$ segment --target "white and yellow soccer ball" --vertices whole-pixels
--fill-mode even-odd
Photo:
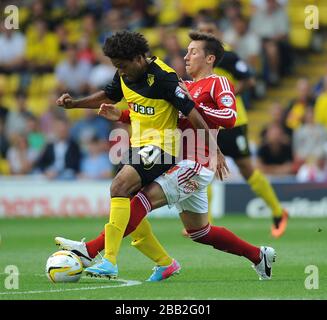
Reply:
[[[48,259],[46,265],[46,274],[50,281],[55,283],[72,282],[77,282],[81,277],[83,269],[82,263],[79,257],[74,253],[70,251],[63,250],[53,253]]]

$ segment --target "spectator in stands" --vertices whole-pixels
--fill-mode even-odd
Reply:
[[[296,85],[297,97],[291,100],[287,108],[285,118],[285,123],[286,127],[293,131],[300,127],[302,125],[307,108],[313,108],[315,102],[312,93],[310,84],[307,78],[301,78],[297,81]]]
[[[288,18],[284,8],[280,6],[276,0],[266,0],[266,5],[264,9],[256,11],[251,20],[250,26],[253,32],[257,34],[261,38],[268,69],[265,76],[267,82],[273,85],[278,84],[280,76],[291,63],[290,58],[288,42],[288,35],[289,29]]]
[[[7,107],[5,105],[4,107],[3,100],[3,92],[0,88],[0,120],[4,121],[3,122],[3,124],[6,120],[6,119],[8,112],[9,112]]]
[[[22,134],[26,132],[27,124],[27,117],[32,116],[34,115],[27,109],[29,109],[27,103],[27,97],[26,93],[22,91],[18,91],[16,94],[16,99],[15,110],[11,110],[7,116],[6,123],[6,134],[9,139],[12,134],[18,133],[22,133]]]
[[[296,176],[296,180],[303,183],[307,182],[326,183],[327,183],[327,158],[326,154],[322,155],[310,162],[307,162],[300,167]]]
[[[57,36],[53,33],[48,30],[48,26],[46,21],[41,19],[37,19],[31,24],[27,30],[27,40],[26,57],[29,69],[31,73],[35,74],[40,74],[49,73],[53,72],[55,64],[56,64],[60,56],[59,53],[59,44]]]
[[[284,135],[284,141],[288,143],[291,142],[292,136],[292,130],[286,127],[285,122],[285,110],[279,101],[275,101],[271,103],[270,112],[270,121],[268,125],[262,130],[260,135],[262,140],[266,139],[266,136],[267,130],[270,125],[275,124],[281,127],[283,131]]]
[[[82,19],[82,27],[81,29],[83,36],[89,39],[90,43],[92,46],[98,43],[98,33],[96,21],[94,15],[90,14],[86,14]]]
[[[92,41],[89,35],[87,34],[83,34],[80,38],[77,45],[78,47],[78,53],[77,57],[78,61],[83,61],[91,65],[95,64],[96,59],[96,55],[95,51],[93,47]]]
[[[57,21],[62,22],[68,27],[69,31],[70,31],[74,32],[79,30],[77,29],[81,27],[81,21],[82,17],[86,14],[86,11],[84,5],[84,1],[76,0],[65,0],[63,5],[61,5],[58,11],[57,16]]]
[[[255,13],[256,10],[262,10],[266,9],[267,5],[267,1],[265,0],[251,0],[251,5],[253,8]],[[285,7],[288,1],[289,0],[277,0],[277,1],[280,6]]]
[[[113,4],[109,1],[105,0],[96,0],[98,1],[90,0],[85,0],[84,2],[86,11],[92,13],[92,15],[96,18],[97,22],[101,18],[104,13],[111,9],[112,5]]]
[[[35,168],[37,171],[41,171],[49,179],[73,179],[80,170],[81,155],[79,145],[69,138],[69,124],[67,118],[56,118],[54,121],[54,132],[55,136],[54,141],[47,144],[44,150],[36,163]]]
[[[248,63],[257,74],[260,70],[260,65],[261,43],[260,38],[253,31],[249,29],[248,25],[248,21],[242,16],[236,16],[232,21],[232,28],[226,30],[223,37],[223,40],[230,45],[239,56],[243,60]]]
[[[129,18],[127,22],[128,24],[127,28],[132,31],[137,31],[142,28],[146,26],[146,18],[144,12],[141,8],[137,8],[137,6],[136,4],[135,6],[136,8],[129,8],[129,12],[127,14]]]
[[[220,5],[220,17],[218,21],[218,27],[221,32],[224,32],[231,28],[232,28],[232,22],[234,18],[241,15],[241,10],[242,8],[240,2],[236,0],[224,0]],[[203,18],[206,19],[206,17]],[[199,20],[198,23],[200,22]]]
[[[293,137],[293,150],[294,160],[298,168],[305,163],[310,163],[314,162],[318,159],[323,159],[325,152],[325,148],[327,148],[327,129],[320,125],[315,123],[314,118],[313,109],[307,109],[305,115],[304,120],[304,124],[295,131]]]
[[[11,174],[17,175],[21,175],[30,173],[32,169],[34,163],[37,157],[37,153],[31,148],[28,145],[27,139],[25,135],[26,134],[19,133],[11,135],[11,146],[7,153],[7,159],[9,163],[10,169]]]
[[[110,36],[114,33],[121,30],[127,29],[127,22],[125,18],[121,9],[112,8],[111,10],[110,10],[104,15],[103,20],[103,24],[102,31],[100,34],[99,41],[101,45],[104,44],[106,38]]]
[[[68,47],[70,41],[69,40],[69,33],[66,26],[62,23],[59,24],[58,23],[55,29],[55,33],[58,40],[59,46],[59,57],[60,55],[59,62],[63,58]]]
[[[5,126],[4,119],[0,118],[0,159],[3,158],[5,158],[9,147],[9,143],[6,135],[5,134]]]
[[[71,136],[74,141],[82,145],[92,137],[96,136],[103,141],[107,141],[109,136],[110,128],[110,122],[102,117],[98,116],[94,110],[90,109],[84,109],[84,117],[80,120],[76,122],[73,126],[71,130]]]
[[[163,32],[162,46],[166,52],[166,55],[164,59],[165,63],[173,67],[171,62],[175,59],[179,59],[183,60],[184,55],[185,56],[186,52],[181,46],[175,31],[171,30],[166,30],[166,32]],[[185,63],[183,63],[184,65],[184,70],[185,68]]]
[[[41,0],[34,0],[30,2],[30,7],[28,12],[28,16],[22,27],[25,29],[27,28],[25,27],[31,24],[35,21],[40,19],[43,20],[47,21],[47,25],[51,30],[54,26],[54,21],[53,21],[51,13],[48,9],[50,9],[49,5],[50,4],[45,2],[47,1]]]
[[[276,124],[272,124],[267,128],[266,137],[259,147],[257,156],[258,166],[263,172],[269,175],[288,175],[293,173],[293,161],[292,148],[290,143],[285,140],[285,136],[281,127]]]
[[[327,75],[323,78],[323,82],[322,91],[318,97],[315,104],[314,109],[314,116],[316,123],[320,124],[326,128],[327,130]]]
[[[324,87],[324,80],[326,76],[327,78],[327,63],[325,66],[325,70],[324,74],[321,78],[315,85],[313,89],[314,95],[316,98],[325,90]]]
[[[102,88],[109,83],[111,83],[113,79],[114,75],[116,71],[116,68],[112,65],[111,60],[104,56],[102,52],[99,51],[97,54],[97,59],[98,63],[94,66],[93,66],[88,79],[88,84],[90,88],[90,91],[93,92],[97,91]],[[185,70],[185,66],[183,66],[184,68]]]
[[[92,65],[86,62],[78,60],[78,49],[76,44],[69,44],[66,54],[67,54],[67,58],[58,65],[57,66],[55,72],[58,83],[58,92],[64,92],[68,91],[73,93],[75,95],[79,96],[87,93],[89,88],[87,83],[89,75],[91,71]]]
[[[55,93],[51,93],[49,97],[48,106],[47,111],[42,114],[40,118],[40,129],[41,131],[45,136],[48,140],[52,140],[54,137],[54,133],[53,126],[54,120],[58,117],[64,117],[65,116],[65,112],[66,111],[61,108],[59,108],[56,104],[57,95]]]
[[[45,138],[44,134],[40,131],[39,126],[39,120],[37,117],[33,116],[28,116],[27,119],[27,123],[26,134],[29,147],[33,150],[38,154],[40,154],[44,146],[45,142]]]
[[[81,167],[81,171],[77,178],[84,179],[107,179],[112,178],[113,174],[113,167],[109,160],[108,152],[104,152],[102,142],[97,136],[93,136],[87,143],[86,151],[87,150],[86,154],[82,160]]]
[[[13,29],[9,29],[5,28],[4,23],[0,23],[0,73],[4,73],[9,74],[14,72],[18,72],[20,73],[24,71],[26,66],[24,57],[25,53],[26,45],[26,39],[24,35],[20,32]]]

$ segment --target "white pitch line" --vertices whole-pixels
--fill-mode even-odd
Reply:
[[[125,287],[139,285],[143,283],[140,281],[133,280],[115,279],[114,281],[122,282],[122,284],[114,285],[107,285],[92,287],[91,287],[69,288],[44,290],[26,291],[15,291],[15,290],[8,292],[0,292],[0,295],[11,295],[30,294],[51,293],[55,293],[71,291],[78,291],[93,290],[104,289],[121,287]]]

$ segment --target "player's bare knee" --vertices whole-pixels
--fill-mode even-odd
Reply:
[[[123,180],[118,178],[119,179],[114,179],[111,185],[110,189],[110,193],[111,197],[129,197],[130,194],[129,189],[129,184],[124,181]]]

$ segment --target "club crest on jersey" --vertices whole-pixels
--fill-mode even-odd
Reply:
[[[185,97],[184,91],[183,91],[181,87],[177,86],[175,90],[175,94],[177,98],[178,97],[182,99],[186,98]]]
[[[199,87],[196,91],[193,96],[193,98],[198,98],[202,90],[202,87]]]
[[[191,180],[187,182],[183,188],[183,192],[186,194],[188,194],[196,191],[199,187],[199,183],[193,180]]]
[[[153,85],[154,81],[154,75],[152,74],[148,74],[147,81],[148,85],[151,87]]]
[[[220,100],[223,105],[227,107],[231,107],[233,104],[233,100],[232,96],[228,95],[223,95],[225,96],[222,96]]]

